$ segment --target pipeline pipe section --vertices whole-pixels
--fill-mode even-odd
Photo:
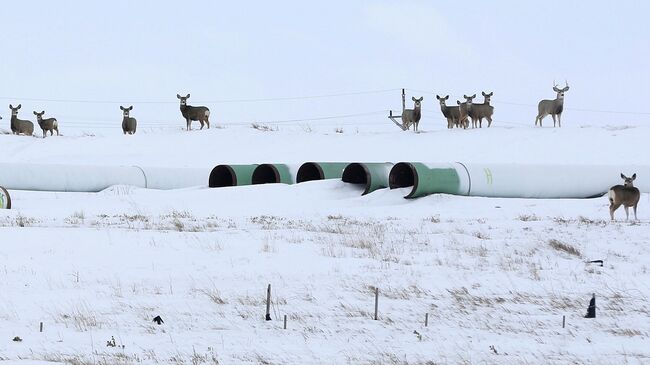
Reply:
[[[404,198],[415,198],[436,193],[445,193],[459,195],[510,198],[590,198],[604,195],[612,185],[622,184],[621,173],[628,175],[635,173],[640,177],[634,184],[642,192],[650,192],[650,166],[572,165],[545,165],[539,164],[529,165],[507,164],[465,163],[460,162],[445,164],[436,163],[430,164],[411,162],[400,162],[391,169],[389,176],[390,189],[411,187],[411,191]]]
[[[350,163],[342,163],[336,162],[332,163],[324,162],[308,162],[301,165],[296,175],[296,182],[299,183],[308,181],[330,179],[337,179],[341,178],[344,170]]]
[[[253,163],[252,165],[219,165],[212,169],[210,173],[208,186],[211,188],[220,187],[243,186],[252,184],[252,178],[254,170],[259,166]]]
[[[342,175],[342,181],[347,183],[363,185],[364,189],[362,195],[365,195],[379,189],[381,189],[389,187],[389,172],[394,165],[391,163],[351,163],[346,166]]]
[[[2,186],[0,186],[0,209],[11,209],[11,198],[9,192]]]
[[[114,185],[130,185],[144,188],[157,189],[173,189],[204,185],[209,176],[205,169],[193,168],[172,168],[129,166],[106,166],[35,164],[11,164],[1,163],[0,168],[0,182],[6,189],[15,190],[50,191],[61,192],[98,192]]]
[[[282,164],[261,164],[254,169],[252,176],[252,185],[271,183],[278,183],[293,184],[295,181],[294,175],[295,167],[290,165]]]

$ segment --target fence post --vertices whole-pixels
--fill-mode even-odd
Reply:
[[[424,324],[426,328],[428,325],[428,317],[429,317],[428,313],[425,313],[425,322]]]
[[[377,288],[375,288],[375,307],[374,316],[374,320],[378,320],[378,305],[379,289]]]
[[[562,328],[565,328],[565,315],[563,315],[562,326]]]
[[[270,321],[271,319],[270,312],[271,294],[271,284],[269,284],[267,290],[266,312],[265,319],[266,321]]]
[[[287,316],[285,313],[284,318],[284,328],[286,331],[287,327]]]
[[[402,88],[402,112],[404,112],[405,108],[405,90],[406,89]]]
[[[39,331],[39,332],[43,332],[43,322],[40,322]]]

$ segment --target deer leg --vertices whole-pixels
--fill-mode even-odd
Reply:
[[[554,128],[556,125],[556,116],[555,114],[551,114],[552,117],[554,122]]]
[[[191,123],[190,119],[186,119],[187,131],[190,131],[191,129]]]
[[[207,116],[205,121],[207,125],[208,130],[210,127],[209,119]]]
[[[619,208],[620,204],[621,203],[617,203],[611,202],[610,207],[609,206],[611,220],[614,221],[614,212]]]
[[[624,209],[626,213],[626,221],[630,220],[629,219],[629,207],[626,205],[624,205]]]
[[[561,127],[561,114],[559,114],[557,115],[558,121],[558,127]]]
[[[486,118],[488,121],[488,125],[487,127],[489,128],[491,126],[492,120],[491,116],[487,116]]]

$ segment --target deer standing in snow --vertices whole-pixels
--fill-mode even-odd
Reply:
[[[535,121],[535,126],[539,122],[540,128],[542,125],[542,119],[548,115],[552,116],[554,123],[554,128],[556,124],[556,115],[557,117],[557,123],[560,128],[561,126],[561,116],[563,109],[564,96],[565,92],[569,90],[568,82],[565,82],[565,88],[559,89],[554,83],[553,89],[557,94],[556,99],[552,100],[543,100],[539,102],[538,107],[538,114]]]
[[[42,115],[46,112],[44,111],[39,112],[33,111],[34,115],[37,117],[37,121],[43,133],[43,138],[45,138],[48,131],[50,132],[51,136],[53,136],[53,131],[57,131],[57,136],[59,136],[58,121],[54,118],[49,118],[43,119]]]
[[[188,131],[191,130],[191,122],[195,120],[199,121],[201,125],[202,130],[206,123],[209,130],[210,126],[209,120],[210,112],[208,108],[204,106],[193,106],[187,105],[187,100],[190,96],[190,94],[184,97],[180,96],[180,94],[177,94],[177,97],[180,101],[180,109],[182,116],[186,119],[187,129]]]
[[[631,177],[627,177],[621,173],[621,177],[624,181],[624,185],[615,185],[609,189],[608,194],[610,205],[609,209],[611,220],[614,220],[614,212],[623,204],[626,214],[626,222],[629,218],[629,213],[628,208],[633,207],[635,219],[637,221],[637,206],[640,199],[640,192],[637,188],[633,186],[633,182],[636,178],[636,172]]]
[[[447,106],[445,101],[449,99],[449,94],[442,98],[438,95],[435,96],[439,100],[443,116],[446,118],[448,125],[447,125],[450,130],[454,125],[458,125],[460,118],[460,113],[459,106]]]
[[[405,109],[402,114],[402,123],[408,130],[412,124],[414,127],[414,131],[418,131],[419,122],[421,118],[421,102],[423,99],[423,97],[418,98],[412,97],[412,99],[414,102],[414,109]]]

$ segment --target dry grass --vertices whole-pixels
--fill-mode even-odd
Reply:
[[[553,239],[549,240],[549,246],[558,251],[568,253],[566,254],[572,255],[578,257],[582,257],[581,253],[578,249],[571,245],[560,241],[556,239]]]

